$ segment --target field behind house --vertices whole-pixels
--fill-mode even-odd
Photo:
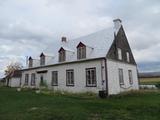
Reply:
[[[24,91],[18,92],[14,89],[8,88],[0,88],[0,120],[160,120],[160,91],[140,92],[136,92],[132,94],[115,96],[105,99],[100,99],[95,96],[79,95],[64,95],[56,94],[58,95],[50,94],[36,94],[35,91]]]
[[[153,85],[160,84],[160,78],[156,77],[158,78],[140,78],[139,81],[140,79],[140,84],[147,85]]]

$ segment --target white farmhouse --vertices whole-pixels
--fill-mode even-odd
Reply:
[[[37,88],[43,83],[46,83],[49,89],[61,91],[65,91],[74,93],[91,92],[97,93],[100,91],[105,91],[107,95],[116,94],[124,91],[135,90],[139,89],[138,79],[137,74],[137,66],[135,61],[130,47],[124,30],[122,24],[122,22],[119,18],[114,20],[114,27],[112,28],[105,29],[89,35],[81,37],[77,39],[69,40],[68,41],[66,37],[62,37],[62,41],[57,41],[59,45],[54,46],[53,56],[47,56],[47,54],[42,53],[39,60],[31,58],[30,56],[29,60],[28,68],[22,70],[22,78],[21,85],[26,87]]]

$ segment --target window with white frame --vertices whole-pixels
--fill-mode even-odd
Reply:
[[[132,70],[128,70],[129,82],[131,84],[133,84],[133,81]]]
[[[40,61],[40,65],[42,65],[40,66],[45,65],[45,56],[41,56]]]
[[[29,79],[29,74],[25,74],[25,83],[23,84],[28,85]]]
[[[119,73],[119,81],[120,85],[124,85],[124,80],[123,73],[123,69],[118,69]]]
[[[40,86],[44,86],[45,82],[44,84],[44,77],[42,73],[40,76]]]
[[[30,56],[29,61],[29,68],[33,67],[33,60]]]
[[[69,86],[74,86],[74,70],[72,69],[68,70],[66,70],[66,85]]]
[[[86,58],[86,47],[84,46],[80,47],[78,47],[77,50],[77,59],[82,59]]]
[[[118,53],[118,59],[121,60],[122,60],[122,50],[119,48],[117,49]]]
[[[66,54],[65,50],[61,50],[63,51],[59,51],[59,62],[64,62],[66,58]]]
[[[127,62],[130,62],[130,57],[129,52],[126,52]]]
[[[31,76],[31,85],[34,86],[36,81],[35,80],[36,78],[35,73],[32,73]]]
[[[52,84],[51,82],[52,86],[57,86],[58,84],[58,71],[52,71]]]
[[[96,87],[97,83],[96,82],[96,68],[86,68],[86,86],[89,87]]]

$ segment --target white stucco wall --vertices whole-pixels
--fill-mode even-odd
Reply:
[[[31,75],[32,73],[36,73],[36,87],[39,87],[40,79],[40,74],[37,74],[36,70],[37,71],[48,70],[48,72],[43,74],[46,74],[46,78],[43,78],[47,80],[48,87],[51,89],[64,91],[73,92],[73,93],[78,92],[85,92],[89,91],[93,92],[98,93],[99,90],[105,89],[103,85],[102,87],[102,78],[104,81],[104,67],[101,66],[104,65],[104,64],[102,60],[96,60],[92,61],[82,62],[67,64],[59,65],[46,68],[32,69],[34,70],[24,71],[22,73],[22,85],[24,84],[25,78],[25,74],[29,74],[29,87],[33,87],[30,85],[31,79]],[[97,87],[86,87],[86,68],[94,68],[92,67],[96,67],[96,73],[97,83]],[[66,70],[69,69],[74,69],[74,86],[66,86]],[[58,86],[51,86],[51,72],[54,71],[58,71]],[[106,84],[105,82],[104,85]]]
[[[22,79],[14,77],[10,79],[9,80],[9,86],[12,87],[20,87],[20,80]]]
[[[138,80],[137,71],[137,67],[134,65],[132,65],[125,63],[118,62],[110,60],[107,60],[108,78],[108,83],[109,91],[108,89],[109,94],[117,94],[124,91],[135,90],[139,89]],[[118,70],[119,68],[123,69],[124,85],[123,84],[120,88],[119,78],[119,74]],[[128,70],[132,70],[133,82],[132,86],[131,84],[130,86],[129,79]]]
[[[40,82],[40,75],[43,74],[44,76],[44,80],[46,80],[49,88],[55,90],[66,91],[75,93],[78,92],[88,92],[86,91],[98,93],[99,90],[105,90],[106,88],[105,68],[105,64],[103,59],[99,60],[89,61],[84,62],[80,62],[67,64],[59,65],[54,66],[45,68],[34,69],[22,72],[22,85],[24,85],[25,78],[25,74],[29,74],[29,83],[28,87],[33,87],[35,86],[31,86],[31,75],[32,73],[36,73],[36,86],[38,89]],[[107,60],[107,64],[108,82],[108,93],[111,94],[117,94],[124,91],[128,91],[133,89],[137,89],[136,90],[139,88],[138,84],[137,71],[137,67],[134,65],[127,64],[111,60]],[[86,73],[85,69],[87,68],[91,68],[93,67],[97,68],[96,69],[97,87],[86,87]],[[69,69],[74,69],[74,86],[66,86],[66,70]],[[51,86],[51,75],[52,71],[58,71],[58,86]],[[120,86],[119,81],[119,75],[118,70],[119,68],[123,69],[124,85]],[[129,82],[128,70],[132,70],[133,82],[133,83],[131,86]],[[37,74],[37,71],[42,71],[44,70],[48,70],[48,72],[46,73]],[[104,81],[103,85],[102,86],[102,81]]]

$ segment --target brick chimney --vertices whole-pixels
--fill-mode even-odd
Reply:
[[[67,38],[63,36],[61,39],[61,42],[66,43],[67,42]]]
[[[115,19],[113,20],[114,24],[114,28],[116,35],[122,25],[122,20],[120,19]]]

